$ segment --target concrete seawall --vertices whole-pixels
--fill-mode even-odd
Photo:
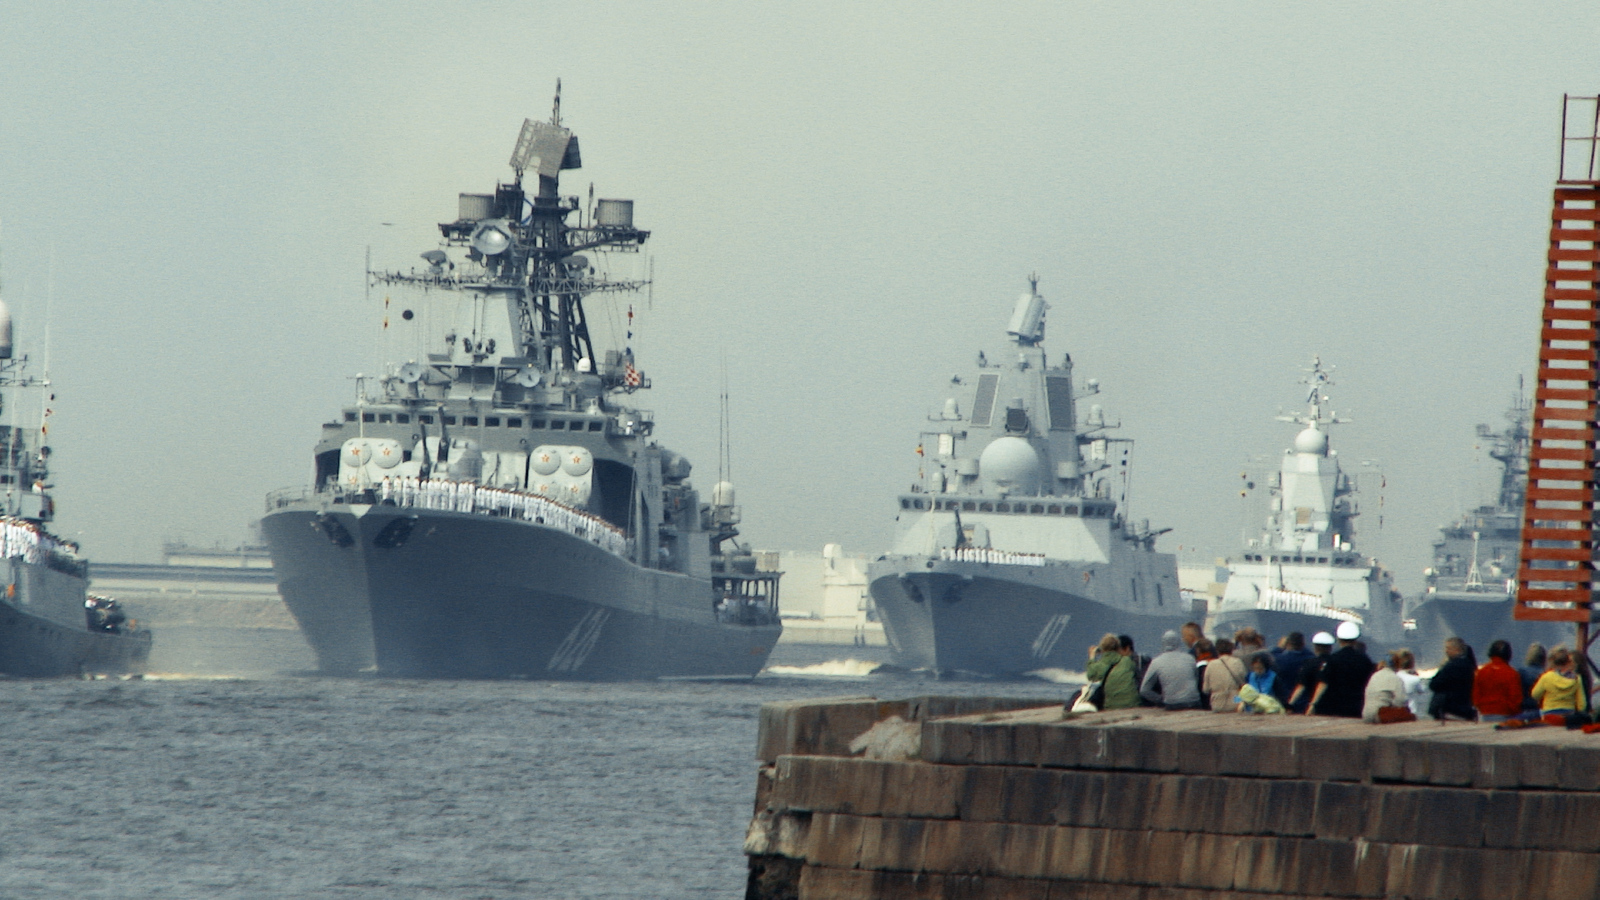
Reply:
[[[899,701],[853,698],[766,705],[762,710],[756,807],[745,848],[750,857],[749,900],[841,898],[1027,898],[1031,900],[1246,900],[1338,897],[1491,900],[1600,897],[1600,737],[1549,727],[1497,732],[1488,726],[1423,722],[1379,726],[1325,718],[1128,710],[1065,718],[1060,703],[1043,707],[1024,701],[926,697]]]

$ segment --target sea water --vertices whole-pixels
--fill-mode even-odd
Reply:
[[[751,681],[600,684],[349,679],[262,672],[258,661],[250,678],[179,671],[144,680],[0,680],[0,898],[327,898],[742,898],[747,868],[741,850],[753,803],[758,709],[766,701],[836,695],[997,694],[1058,698],[1071,690],[1043,682],[946,682],[903,673],[867,675],[886,657],[881,648],[778,648],[771,671]]]

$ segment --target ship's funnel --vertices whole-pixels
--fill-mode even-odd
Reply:
[[[0,359],[11,359],[13,355],[13,324],[8,305],[0,299]]]
[[[1006,331],[1015,337],[1019,343],[1027,345],[1037,344],[1044,338],[1044,317],[1049,305],[1035,292],[1031,291],[1019,296],[1013,315]]]

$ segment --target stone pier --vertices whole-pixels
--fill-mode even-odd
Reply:
[[[1130,710],[1067,716],[1059,702],[925,697],[891,702],[862,697],[770,704],[762,708],[756,805],[745,848],[750,860],[749,900],[904,898],[1027,898],[1031,900],[1248,900],[1339,897],[1480,900],[1600,897],[1600,736],[1550,727],[1502,731],[1476,724],[1425,722],[1379,725],[1327,718]]]

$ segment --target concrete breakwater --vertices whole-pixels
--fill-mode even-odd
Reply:
[[[1551,727],[1498,731],[1484,725],[1425,722],[1385,725],[1303,716],[1253,716],[1140,709],[1066,717],[1060,703],[927,697],[893,701],[859,698],[768,704],[761,711],[757,803],[745,846],[751,864],[747,900],[838,898],[1027,898],[1031,900],[1239,900],[1340,897],[1463,900],[1600,896],[1600,737]]]

